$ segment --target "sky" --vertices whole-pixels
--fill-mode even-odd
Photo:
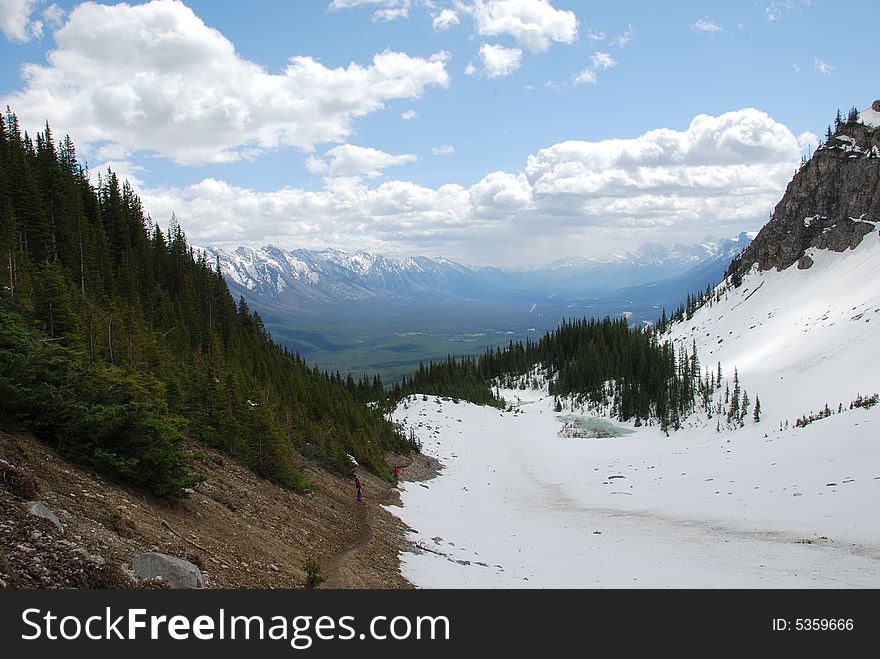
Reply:
[[[880,96],[875,30],[880,21],[880,3],[854,0],[844,5],[826,0],[746,0],[734,2],[591,2],[563,0],[257,0],[156,0],[123,4],[61,0],[0,0],[0,104],[9,105],[32,135],[48,121],[56,138],[70,134],[94,181],[109,168],[133,184],[152,220],[165,227],[174,213],[193,245],[362,250],[393,256],[439,256],[474,265],[529,267],[568,257],[599,257],[633,250],[642,243],[690,243],[757,230],[766,222],[805,153],[809,155],[838,109],[866,108]]]

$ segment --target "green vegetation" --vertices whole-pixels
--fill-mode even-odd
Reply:
[[[314,557],[309,557],[304,561],[303,568],[305,574],[304,587],[308,589],[314,589],[320,586],[325,580],[323,573],[321,564]]]
[[[274,343],[259,314],[251,312],[243,298],[236,305],[218,268],[192,249],[173,215],[167,232],[147,218],[133,189],[108,170],[95,187],[78,161],[69,136],[56,145],[48,125],[34,140],[21,132],[14,113],[0,121],[0,389],[0,428],[26,429],[57,446],[63,454],[164,496],[178,496],[195,481],[192,469],[197,456],[187,447],[190,441],[219,448],[274,482],[299,490],[310,488],[302,467],[310,459],[348,476],[354,471],[350,456],[382,477],[390,477],[385,452],[410,452],[418,446],[354,393],[341,376],[323,373]]]

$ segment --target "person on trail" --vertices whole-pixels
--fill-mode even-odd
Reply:
[[[395,466],[393,469],[394,476],[395,482],[399,482],[401,470],[400,466]]]
[[[355,479],[356,495],[357,501],[363,501],[363,495],[362,484],[359,478],[357,476]]]

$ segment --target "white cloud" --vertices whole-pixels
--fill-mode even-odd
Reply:
[[[617,63],[611,55],[605,52],[597,51],[592,55],[591,60],[595,69],[600,70],[606,70],[614,67]]]
[[[709,18],[703,18],[698,20],[691,26],[693,30],[700,32],[715,33],[723,31],[723,28]]]
[[[436,30],[446,30],[460,23],[460,20],[456,11],[448,8],[443,8],[438,15],[433,18],[432,26]]]
[[[411,0],[333,0],[328,7],[329,10],[337,10],[354,8],[364,6],[370,6],[379,7],[374,11],[373,20],[393,21],[402,18],[408,18],[411,5]]]
[[[475,75],[479,72],[472,62],[469,62],[466,66],[464,70],[464,74],[470,76]]]
[[[607,38],[605,32],[601,31],[595,31],[591,29],[587,31],[587,36],[590,40],[597,41],[603,41]]]
[[[574,81],[574,85],[591,84],[596,84],[598,80],[596,72],[593,68],[587,68],[576,74]]]
[[[442,145],[437,147],[432,148],[432,152],[434,156],[447,155],[451,155],[455,153],[454,147],[450,145]]]
[[[40,0],[3,0],[0,4],[0,30],[9,40],[21,43],[27,42],[34,38],[42,37],[43,24],[41,20],[31,18],[33,13]]]
[[[533,52],[545,52],[553,42],[570,44],[576,40],[578,32],[578,21],[573,11],[555,9],[548,0],[477,0],[471,5],[461,5],[462,9],[469,12],[473,16],[478,34],[485,36],[509,35],[515,38],[520,46],[527,48]]]
[[[780,19],[789,11],[793,8],[793,3],[789,0],[773,0],[765,5],[765,16],[769,22],[774,22]]]
[[[381,175],[383,168],[402,165],[418,160],[417,156],[409,154],[394,155],[372,148],[345,144],[331,148],[325,155],[325,160],[312,155],[306,160],[306,167],[313,173],[327,173],[332,176],[364,176],[373,178]]]
[[[414,110],[408,110],[401,113],[401,120],[406,121],[411,121],[418,118],[420,116],[418,112]]]
[[[821,59],[817,58],[814,61],[814,66],[820,73],[825,74],[829,74],[833,71],[835,67]]]
[[[62,23],[66,12],[56,4],[52,4],[43,11],[41,16],[49,22],[52,27],[59,27]]]
[[[496,44],[483,44],[480,49],[479,53],[482,63],[482,69],[487,78],[494,78],[508,76],[520,68],[522,61],[522,51],[517,48],[509,48]],[[476,72],[472,70],[471,73]]]
[[[615,67],[617,62],[608,52],[596,51],[591,57],[591,66],[583,70],[574,77],[574,85],[591,84],[596,84],[598,80],[597,72],[601,70],[606,70]]]
[[[628,25],[627,29],[625,32],[611,40],[611,44],[618,47],[623,47],[627,45],[632,39],[635,34],[635,31],[632,25]]]
[[[346,141],[355,119],[382,109],[389,100],[418,98],[429,86],[448,86],[445,52],[426,59],[390,51],[377,54],[367,66],[356,64],[332,69],[309,57],[292,57],[283,72],[274,74],[239,56],[230,40],[204,24],[185,4],[168,0],[157,0],[140,6],[81,4],[70,13],[67,23],[55,33],[57,48],[47,54],[48,65],[25,65],[26,88],[2,100],[15,108],[25,126],[40,126],[47,119],[57,132],[77,135],[81,146],[107,141],[124,145],[129,151],[151,151],[185,164],[232,161],[284,146],[310,151],[320,143]]]
[[[563,245],[568,253],[589,254],[674,235],[677,240],[759,228],[786,187],[810,135],[797,136],[759,110],[747,109],[716,116],[697,115],[686,130],[657,129],[632,139],[591,142],[572,141],[555,144],[529,157],[522,172],[492,172],[470,187],[447,184],[436,189],[394,179],[373,187],[356,178],[328,178],[320,192],[286,188],[272,192],[254,192],[211,179],[185,189],[147,190],[140,195],[154,219],[167,219],[174,210],[194,244],[259,245],[269,242],[288,247],[321,247],[341,245],[392,254],[430,253],[468,262],[510,264],[553,259]]]

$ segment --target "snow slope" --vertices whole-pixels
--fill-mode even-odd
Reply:
[[[857,249],[841,253],[812,249],[806,253],[815,261],[811,269],[799,270],[794,266],[783,271],[749,272],[740,288],[731,290],[720,303],[698,312],[692,320],[675,326],[671,334],[673,341],[689,346],[695,338],[703,365],[714,366],[719,359],[728,374],[737,366],[744,388],[761,399],[765,419],[776,422],[795,419],[823,408],[826,403],[835,410],[840,402],[846,407],[858,394],[869,395],[880,391],[880,376],[875,366],[880,362],[880,278],[877,273],[880,262],[880,236],[875,232],[867,235]]]
[[[425,550],[402,555],[402,574],[421,587],[880,587],[880,408],[848,410],[856,395],[880,391],[876,366],[880,352],[880,240],[873,232],[854,250],[841,254],[814,251],[812,269],[751,273],[723,299],[674,329],[673,338],[690,344],[696,338],[702,363],[714,365],[720,359],[727,375],[737,366],[744,388],[761,399],[765,418],[732,432],[717,433],[713,421],[695,418],[683,430],[666,437],[655,427],[630,428],[632,435],[607,439],[573,439],[560,436],[563,420],[544,391],[502,391],[516,413],[431,398],[412,397],[397,409],[394,417],[421,438],[425,451],[446,465],[440,476],[426,483],[402,483],[402,506],[390,509],[412,528],[411,539]],[[791,422],[827,404],[835,409],[843,402],[845,411],[797,429]]]

